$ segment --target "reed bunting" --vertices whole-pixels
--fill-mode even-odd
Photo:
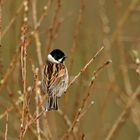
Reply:
[[[55,49],[50,53],[48,55],[46,64],[45,64],[42,76],[42,91],[46,94],[48,95],[46,107],[46,111],[54,110],[58,110],[58,97],[59,97],[66,91],[68,84],[68,72],[64,62],[66,57],[64,53],[60,50],[59,49]]]

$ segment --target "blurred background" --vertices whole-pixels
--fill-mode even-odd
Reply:
[[[46,139],[51,140],[67,139],[74,140],[109,140],[113,139],[118,140],[140,140],[140,0],[125,0],[121,1],[117,0],[71,0],[67,1],[63,0],[1,0],[0,3],[0,76],[0,139],[11,140],[20,139],[33,140],[37,139],[42,140]],[[41,80],[41,73],[43,66],[46,62],[47,54],[56,47],[64,51],[68,57],[66,63],[71,81],[92,58],[103,45],[104,47],[101,53],[96,57],[95,61],[88,66],[74,82],[69,88],[66,95],[59,100],[60,111],[46,113],[30,124],[34,117],[38,115],[45,103],[42,101],[44,97],[41,93],[39,84]],[[92,86],[89,86],[92,80],[93,72],[100,66],[108,60],[112,60],[112,63],[106,67],[99,73]],[[79,110],[86,101],[86,103],[77,121],[76,121]],[[26,101],[28,102],[27,108],[24,106]],[[84,101],[89,92],[90,96]]]

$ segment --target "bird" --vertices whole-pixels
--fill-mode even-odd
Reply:
[[[48,112],[46,111],[58,110],[58,98],[59,98],[66,92],[68,85],[69,78],[68,76],[68,72],[67,68],[65,64],[65,60],[67,57],[62,50],[58,49],[54,49],[48,54],[46,64],[44,66],[42,73],[42,81],[41,85],[43,93],[47,94],[48,98],[47,99],[47,103],[45,107],[45,111]]]

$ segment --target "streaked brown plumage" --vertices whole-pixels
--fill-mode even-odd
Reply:
[[[58,108],[58,100],[57,102],[58,97],[59,97],[66,91],[68,83],[68,74],[67,69],[64,63],[55,63],[48,61],[47,60],[46,66],[45,64],[44,69],[42,77],[42,89],[44,93],[48,95],[48,99],[46,107],[46,111],[55,110],[59,109]]]

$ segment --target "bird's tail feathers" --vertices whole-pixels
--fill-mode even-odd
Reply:
[[[57,96],[49,96],[47,101],[46,110],[46,111],[57,110],[58,110],[58,100]]]

